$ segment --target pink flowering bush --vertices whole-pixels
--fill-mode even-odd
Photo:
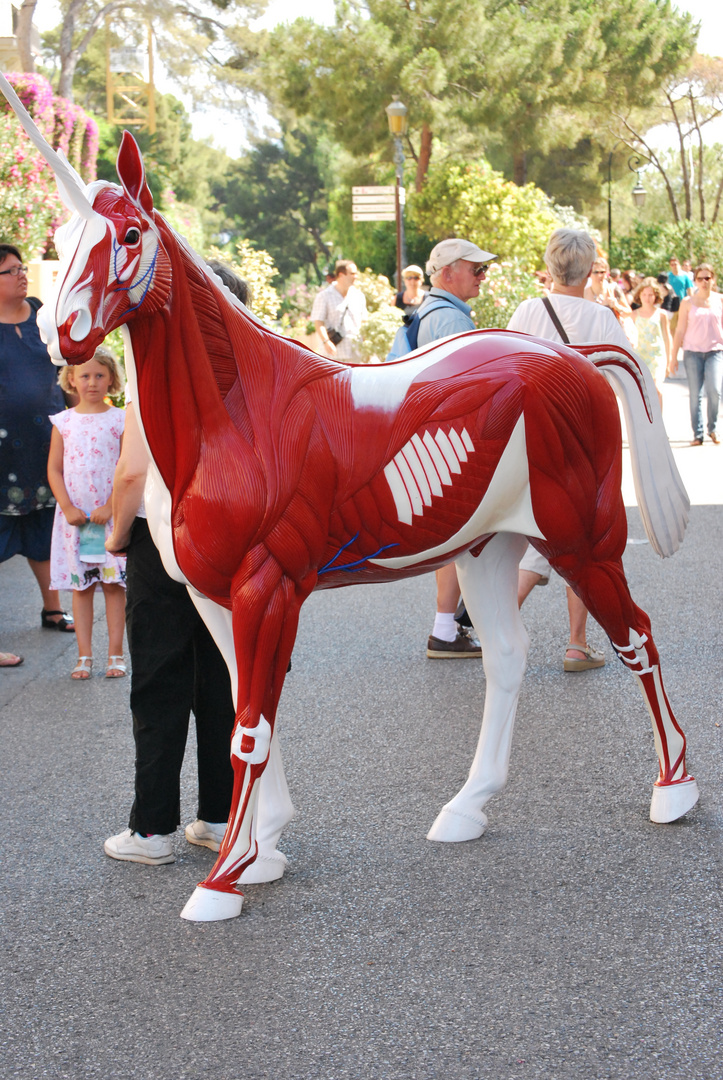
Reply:
[[[6,101],[3,97],[0,101],[0,234],[4,242],[17,244],[26,260],[44,255],[50,246],[52,233],[69,216],[57,193],[53,171],[26,135]],[[63,150],[86,182],[95,179],[98,142],[97,124],[78,107],[54,95],[48,80],[37,74],[11,74],[5,75],[42,133],[54,148]]]
[[[319,286],[309,286],[304,283],[289,282],[280,293],[280,299],[279,318],[286,316],[289,325],[296,325],[308,321],[314,300],[320,288]]]
[[[525,299],[543,295],[535,274],[527,269],[519,260],[514,259],[491,263],[486,280],[481,286],[479,297],[470,302],[478,329],[505,329],[511,316],[519,304]]]

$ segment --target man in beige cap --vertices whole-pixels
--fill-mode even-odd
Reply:
[[[441,338],[476,329],[466,301],[477,297],[489,263],[497,257],[464,239],[448,239],[440,242],[432,249],[426,267],[432,287],[419,312],[420,322],[417,346],[423,347]],[[431,658],[454,658],[481,657],[480,645],[466,629],[458,626],[454,617],[461,597],[455,564],[451,563],[436,572],[437,588],[437,611],[433,629],[427,644],[427,656]],[[434,308],[425,315],[423,310],[434,303]]]

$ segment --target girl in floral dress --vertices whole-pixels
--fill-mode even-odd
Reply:
[[[638,332],[637,351],[651,371],[656,384],[661,407],[663,403],[661,388],[667,374],[670,359],[671,339],[668,315],[660,306],[664,298],[663,290],[654,278],[648,276],[640,283],[634,294],[634,300],[642,306],[632,311]]]
[[[122,647],[125,617],[125,558],[112,556],[104,550],[104,540],[112,531],[111,504],[113,475],[120,452],[125,415],[122,409],[106,404],[105,397],[120,390],[121,382],[115,359],[110,351],[100,348],[88,363],[62,369],[59,382],[66,391],[75,392],[80,399],[77,406],[50,417],[53,426],[48,466],[48,479],[57,502],[51,548],[51,580],[55,589],[73,589],[73,609],[79,658],[70,678],[88,680],[92,666],[93,596],[98,583],[104,592],[109,640],[109,653],[106,678],[123,677],[126,673]]]

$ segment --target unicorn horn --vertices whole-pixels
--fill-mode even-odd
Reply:
[[[59,192],[64,203],[69,210],[74,210],[81,216],[87,219],[91,218],[95,213],[85,194],[83,181],[64,156],[53,149],[41,133],[10,84],[2,74],[0,74],[0,88],[31,140],[54,171]]]

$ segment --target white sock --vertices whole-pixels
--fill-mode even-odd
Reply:
[[[456,639],[457,633],[457,625],[454,617],[454,613],[443,613],[437,612],[435,618],[434,627],[431,635],[440,640],[448,642],[452,642]]]

